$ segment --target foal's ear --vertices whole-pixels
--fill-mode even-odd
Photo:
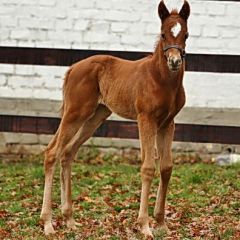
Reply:
[[[184,3],[181,10],[180,10],[179,14],[186,22],[188,18],[189,18],[190,12],[190,7],[189,3],[185,0],[184,1]]]
[[[161,20],[163,22],[170,14],[168,10],[165,5],[163,0],[161,0],[161,1],[158,7],[158,13]]]

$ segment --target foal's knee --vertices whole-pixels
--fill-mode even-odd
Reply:
[[[74,157],[72,152],[69,150],[65,149],[62,153],[60,159],[60,163],[62,168],[65,168],[69,166],[69,164],[70,166],[72,162]]]
[[[48,170],[53,168],[56,161],[56,154],[54,150],[47,148],[45,152],[45,156],[44,163],[45,173]]]
[[[141,171],[141,176],[142,180],[148,181],[152,181],[153,178],[155,174],[155,166],[148,167],[144,166],[142,166]]]

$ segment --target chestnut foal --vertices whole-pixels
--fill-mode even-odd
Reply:
[[[45,185],[41,218],[44,223],[45,235],[53,233],[51,202],[53,176],[57,158],[61,163],[61,205],[62,213],[65,218],[67,227],[75,229],[76,225],[73,216],[71,193],[71,164],[80,145],[84,143],[113,111],[123,117],[130,119],[137,120],[141,144],[142,163],[141,170],[142,187],[140,207],[138,221],[141,227],[141,232],[146,236],[154,237],[149,227],[148,200],[151,183],[154,176],[156,165],[154,155],[156,145],[160,161],[160,170],[161,176],[154,213],[160,228],[167,229],[164,218],[164,212],[167,189],[172,170],[171,148],[174,132],[174,118],[184,105],[185,101],[185,95],[183,85],[183,76],[185,68],[185,42],[188,36],[187,21],[190,14],[190,6],[186,0],[179,13],[174,9],[170,14],[162,0],[158,8],[159,16],[162,22],[160,39],[156,48],[152,55],[137,61],[129,61],[110,56],[94,56],[81,61],[71,66],[66,75],[63,90],[64,96],[62,118],[59,128],[45,151]]]

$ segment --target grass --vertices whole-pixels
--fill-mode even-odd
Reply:
[[[136,222],[139,205],[140,191],[140,164],[128,164],[133,160],[124,157],[107,154],[102,155],[95,149],[79,156],[73,165],[72,180],[74,184],[72,192],[76,219],[81,225],[77,231],[68,231],[65,226],[59,209],[60,199],[59,167],[56,172],[54,182],[53,207],[54,222],[58,234],[52,239],[110,239],[114,240],[121,239],[141,239]],[[221,167],[214,164],[198,163],[192,164],[187,163],[175,165],[170,184],[166,212],[168,225],[171,231],[170,239],[240,239],[239,230],[240,222],[239,212],[240,208],[240,165]],[[44,176],[41,158],[27,158],[20,161],[6,161],[5,157],[0,160],[0,239],[45,239],[39,217],[41,209],[43,189]],[[153,213],[156,192],[158,184],[159,175],[154,181],[150,197],[149,213]],[[165,235],[156,231],[154,239],[163,239]],[[151,225],[156,226],[155,221],[151,218]]]

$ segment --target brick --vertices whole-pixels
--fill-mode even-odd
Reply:
[[[11,39],[2,40],[0,36],[0,41],[2,46],[14,47],[17,46],[17,42],[19,41]]]
[[[10,30],[6,28],[7,29],[3,29],[1,30],[0,41],[8,41],[10,34]]]
[[[21,0],[20,4],[23,5],[25,6],[23,7],[27,7],[24,5],[30,6],[28,5],[32,6],[30,5],[37,6],[35,5],[39,2],[36,0],[30,0],[32,1],[26,0]],[[9,0],[14,2],[16,0]],[[18,3],[19,5],[19,0]]]
[[[15,72],[15,68],[14,65],[6,64],[0,64],[0,73],[9,74],[13,74]]]
[[[38,29],[54,29],[55,25],[53,20],[49,19],[36,19],[26,18],[22,18],[19,20],[19,24],[20,28]]]
[[[235,20],[234,17],[230,16],[225,17],[225,18],[217,16],[212,19],[212,24],[214,24],[216,26],[227,27],[232,26]]]
[[[89,25],[89,21],[88,20],[84,20],[78,19],[80,20],[76,20],[74,23],[74,27],[73,28],[74,30],[83,31],[87,30],[87,29]]]
[[[108,33],[110,28],[110,23],[105,21],[93,21],[90,25],[89,30],[93,32],[95,32]]]
[[[137,36],[128,35],[125,35],[121,36],[121,43],[135,45],[137,45],[139,40]]]
[[[68,17],[68,18],[72,19],[76,20],[74,19],[79,20],[81,20],[81,11],[75,7],[74,9],[70,8],[67,9],[66,13]]]
[[[83,11],[82,10],[80,15],[81,19],[97,20],[102,19],[103,19],[104,13],[105,12],[99,9],[85,9]]]
[[[77,41],[76,39],[72,42],[71,47],[73,49],[90,49],[90,43],[85,43],[81,41]]]
[[[192,5],[191,9],[191,13],[194,15],[196,14],[201,15],[199,14],[203,15],[206,14],[207,10],[206,4],[202,2],[193,2]]]
[[[63,80],[58,78],[55,78],[51,79],[52,80],[46,82],[45,84],[46,88],[58,89],[62,89],[61,88],[63,84]]]
[[[154,15],[150,12],[144,12],[142,13],[141,14],[141,20],[142,22],[146,22],[155,23],[160,25],[160,20],[158,16],[156,15],[158,14]]]
[[[7,81],[7,77],[5,75],[1,74],[0,77],[0,86],[2,86],[6,85]]]
[[[33,89],[33,98],[40,99],[47,99],[58,100],[62,100],[62,91],[58,90],[54,90],[53,92],[53,90],[45,89]]]
[[[112,9],[113,6],[111,6],[116,4],[113,3],[112,5],[111,1],[96,1],[96,8],[101,9]]]
[[[202,28],[202,26],[196,25],[192,25],[190,29],[189,28],[189,32],[190,36],[198,37],[201,36]]]
[[[111,50],[126,51],[130,49],[124,47],[122,43],[121,45],[120,41],[119,43],[113,43],[109,45],[109,49]]]
[[[45,40],[47,41],[35,42],[35,47],[40,48],[53,48],[54,46],[54,42],[49,40]]]
[[[90,49],[99,50],[105,49],[106,50],[111,50],[109,48],[109,44],[105,43],[91,42],[93,43],[89,43]]]
[[[9,16],[13,16],[14,14],[14,8],[13,8],[9,6],[3,6],[5,7],[0,7],[0,16],[5,16],[3,15]]]
[[[78,9],[82,10],[80,9],[94,9],[95,1],[93,0],[86,0],[84,1],[76,1],[74,2],[75,4],[78,8]],[[98,0],[97,2],[99,2]]]
[[[217,2],[208,2],[207,6],[208,14],[211,15],[222,15],[222,17],[225,13],[226,11],[226,4],[224,4]]]
[[[17,44],[15,44],[19,47],[36,47],[35,41],[31,40],[33,41],[29,40],[31,41],[27,40],[27,41],[22,40],[17,41]]]
[[[71,44],[72,44],[70,41],[69,39],[69,41],[65,40],[66,41],[56,40],[58,41],[54,41],[54,43],[53,47],[56,48],[68,49],[71,48]]]
[[[206,27],[203,28],[203,32],[202,36],[205,37],[215,37],[215,38],[219,36],[219,32],[218,28],[215,28],[206,26]]]
[[[109,34],[105,33],[101,34],[101,33],[90,32],[86,32],[83,36],[84,43],[85,42],[95,42],[102,43],[114,41],[119,41],[119,37],[114,34]]]
[[[1,0],[1,3],[5,5],[14,5],[19,3],[19,0]]]
[[[144,23],[138,22],[130,24],[129,28],[129,32],[132,36],[132,34],[136,35],[134,34],[141,35],[147,35],[145,34],[144,33],[146,28]]]
[[[47,31],[39,29],[32,29],[30,32],[30,38],[29,36],[28,40],[37,41],[43,41],[47,40]]]
[[[15,97],[15,93],[14,90],[7,86],[0,86],[0,89],[1,97]]]
[[[15,89],[14,92],[14,98],[32,98],[33,96],[33,90],[29,88],[17,88],[19,89]]]
[[[56,0],[38,0],[38,3],[41,7],[41,5],[44,6],[51,6],[52,7],[56,5]]]
[[[44,79],[47,81],[49,81],[56,76],[64,76],[64,74],[68,68],[69,67],[57,66],[33,66],[33,71],[40,77],[46,78]]]
[[[104,18],[104,19],[114,21],[125,21],[127,22],[132,21],[136,21],[140,20],[140,16],[138,15],[127,12],[121,11],[111,10],[113,11],[105,11]]]
[[[5,27],[16,27],[17,25],[17,18],[15,18],[8,16],[1,16],[0,18],[0,22],[5,24],[1,24]]]
[[[73,39],[81,39],[82,37],[82,36],[81,32],[75,31],[70,31],[59,30],[55,31],[48,31],[47,35],[47,39],[55,40],[54,41],[54,46],[56,46],[56,43],[61,43],[61,45],[66,46],[71,45],[71,42],[75,40]]]
[[[122,33],[126,32],[129,26],[129,24],[120,22],[112,22],[111,25],[111,31],[114,32],[124,32]]]
[[[56,29],[59,30],[57,29],[64,30],[69,30],[73,28],[73,23],[72,19],[66,19],[62,20],[60,22],[60,20],[56,22]]]
[[[232,4],[227,4],[227,8],[226,13],[227,16],[235,16],[239,17],[239,3],[230,3]]]
[[[151,23],[147,24],[145,32],[148,34],[158,34],[160,30],[159,25],[157,24],[149,24]]]
[[[28,39],[30,36],[30,31],[25,29],[20,30],[20,29],[15,30],[17,29],[13,30],[12,30],[10,34],[10,38],[15,39]]]
[[[217,38],[212,38],[206,37],[204,38],[200,38],[196,40],[196,46],[199,47],[203,48],[204,49],[214,49],[212,48],[218,49],[222,49],[224,47],[224,43],[223,41],[219,42]]]
[[[42,86],[44,81],[40,78],[39,77],[25,76],[19,76],[13,75],[15,76],[9,76],[8,79],[8,85],[12,87],[12,88],[27,87],[29,88],[38,87]]]
[[[133,1],[126,0],[123,0],[119,1],[114,1],[112,4],[112,9],[116,10],[120,10],[125,11],[130,13],[128,14],[133,14],[133,12],[130,12],[134,10],[136,13],[136,10],[138,10],[138,12],[140,7],[141,9],[141,6],[137,7],[139,8],[137,9],[136,9],[135,2]]]
[[[15,68],[15,73],[18,75],[32,75],[34,74],[33,67],[32,65],[16,65]]]
[[[238,32],[238,28],[228,27],[230,28],[222,28],[221,31],[221,37],[224,39],[230,39],[237,38],[239,34]]]

